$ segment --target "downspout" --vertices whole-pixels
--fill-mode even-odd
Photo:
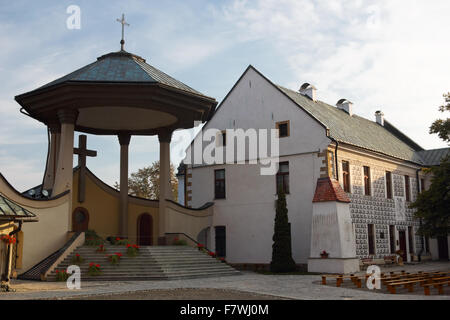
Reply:
[[[11,252],[11,244],[8,244],[7,255],[8,258],[6,262],[5,269],[5,282],[7,282],[8,283],[10,279],[9,278],[10,274],[9,273],[10,259],[9,259]],[[15,230],[9,233],[9,236],[12,236],[16,234],[21,231],[22,227],[22,221],[19,221],[19,227]]]
[[[416,180],[417,192],[418,196],[420,192],[419,182],[420,182],[419,176],[419,172],[421,171],[421,168],[420,168],[416,170]],[[418,254],[418,261],[421,262],[421,255],[423,254],[424,248],[424,238],[425,237],[421,236],[421,249],[419,253]],[[420,227],[422,227],[422,218],[420,218],[419,221]]]
[[[328,138],[329,138],[336,144],[335,149],[335,164],[336,176],[336,180],[339,181],[339,172],[338,163],[338,159],[337,155],[338,149],[339,144],[337,140],[332,137],[328,134],[327,133]]]

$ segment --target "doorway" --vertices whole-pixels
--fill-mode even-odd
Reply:
[[[226,257],[226,227],[224,226],[219,226],[215,227],[215,247],[216,255],[219,257]]]
[[[138,217],[137,226],[138,244],[144,246],[151,246],[153,243],[153,219],[151,215],[147,213],[143,213]]]
[[[399,242],[400,250],[403,252],[402,257],[403,261],[407,262],[407,253],[406,238],[406,234],[405,230],[399,230]]]
[[[438,248],[439,260],[447,260],[449,259],[448,248],[448,240],[447,236],[442,236],[437,238],[438,244]]]
[[[75,232],[83,232],[88,230],[89,220],[89,214],[87,210],[85,208],[79,207],[74,210],[72,216],[72,230]]]

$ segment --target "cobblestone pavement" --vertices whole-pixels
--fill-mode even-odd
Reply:
[[[162,281],[93,282],[82,282],[80,290],[70,290],[65,287],[65,283],[55,282],[51,283],[14,280],[12,286],[17,292],[0,293],[0,299],[11,300],[22,299],[49,299],[88,298],[89,296],[100,295],[123,294],[132,292],[139,295],[138,291],[165,290],[184,288],[188,289],[203,288],[230,290],[235,290],[249,293],[269,295],[287,299],[328,300],[377,300],[381,299],[450,300],[450,295],[437,295],[436,290],[432,290],[432,296],[427,296],[416,294],[407,294],[404,290],[399,294],[394,295],[366,290],[357,290],[351,287],[343,287],[339,288],[329,285],[320,285],[321,276],[313,275],[264,275],[251,272],[243,272],[242,275],[212,278],[191,279]],[[407,272],[445,270],[450,270],[450,262],[430,262],[418,264],[390,267],[383,267],[381,271],[391,271],[406,270]]]

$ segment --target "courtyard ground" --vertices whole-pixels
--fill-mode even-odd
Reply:
[[[184,299],[215,300],[252,299],[256,300],[263,299],[349,300],[409,299],[416,300],[450,300],[449,286],[445,288],[445,295],[437,295],[436,289],[432,289],[432,296],[424,296],[422,291],[419,287],[415,293],[408,293],[404,290],[395,295],[389,294],[384,291],[371,291],[367,289],[357,289],[352,285],[344,283],[343,287],[337,288],[332,281],[329,285],[321,285],[321,277],[317,275],[267,275],[244,271],[241,275],[224,277],[160,281],[92,282],[81,282],[81,290],[70,290],[65,287],[65,283],[57,282],[38,282],[14,280],[11,285],[17,292],[0,293],[0,300],[56,299],[131,299],[135,300],[150,299],[164,299],[171,300]],[[382,267],[382,271],[395,271],[404,270],[408,272],[425,271],[450,270],[450,262],[428,262],[402,266]]]

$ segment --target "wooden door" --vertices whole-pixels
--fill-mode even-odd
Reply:
[[[438,243],[438,247],[439,259],[442,260],[447,260],[449,259],[448,250],[448,240],[447,236],[443,237],[438,237],[437,239]]]
[[[407,255],[406,238],[406,234],[404,230],[400,230],[399,233],[399,240],[400,250],[404,251],[403,252],[402,258],[406,263],[407,259]]]
[[[79,208],[75,209],[72,216],[72,230],[75,232],[83,232],[88,230],[89,220],[89,215],[88,211],[84,208]]]
[[[219,227],[215,227],[215,247],[216,255],[219,257],[226,257],[226,227],[224,226],[217,226]]]
[[[138,243],[139,245],[148,246],[152,245],[153,231],[153,220],[151,215],[146,213],[139,215],[138,222]]]

